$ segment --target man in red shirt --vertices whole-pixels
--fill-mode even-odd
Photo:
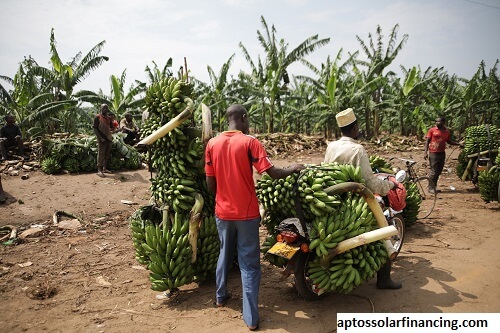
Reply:
[[[265,172],[274,179],[282,178],[304,169],[304,165],[296,164],[284,169],[274,167],[261,143],[254,137],[249,135],[249,122],[246,109],[241,105],[231,105],[225,113],[228,120],[228,130],[209,140],[205,153],[205,168],[207,185],[215,195],[215,213],[220,242],[220,252],[216,272],[216,306],[222,307],[230,297],[227,291],[227,277],[233,261],[233,255],[236,249],[242,282],[243,296],[243,319],[250,330],[257,330],[259,321],[258,306],[258,296],[261,273],[260,262],[260,245],[259,234],[260,214],[253,176],[253,167],[260,174]]]
[[[461,144],[451,140],[450,130],[445,127],[446,117],[440,117],[436,119],[436,126],[429,129],[426,138],[424,154],[424,159],[429,158],[430,170],[430,174],[429,176],[433,182],[434,187],[429,187],[428,192],[434,194],[437,190],[437,183],[444,166],[446,154],[445,156],[446,143],[453,145],[461,145]]]

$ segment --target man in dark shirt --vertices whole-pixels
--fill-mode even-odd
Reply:
[[[24,147],[22,138],[22,134],[19,126],[15,123],[15,119],[13,115],[9,114],[5,116],[6,123],[0,130],[0,145],[2,157],[2,160],[6,160],[8,158],[7,149],[13,146],[18,146],[18,154],[22,156],[24,159],[28,159],[24,155]]]

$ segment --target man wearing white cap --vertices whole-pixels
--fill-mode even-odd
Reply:
[[[360,167],[364,178],[366,187],[374,193],[384,196],[396,185],[391,181],[383,180],[374,175],[371,168],[368,154],[362,145],[358,144],[355,140],[360,134],[358,122],[352,109],[350,108],[336,114],[336,120],[343,136],[339,140],[329,143],[327,148],[324,163],[337,162],[340,164],[349,164]],[[398,289],[402,287],[402,283],[393,281],[390,276],[392,262],[388,260],[377,273],[377,287],[381,289]]]

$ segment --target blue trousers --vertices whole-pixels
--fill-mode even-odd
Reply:
[[[228,295],[227,290],[227,282],[228,274],[233,262],[233,256],[236,249],[241,276],[243,296],[243,320],[249,326],[255,326],[259,323],[258,304],[258,296],[261,276],[260,255],[260,246],[259,231],[260,217],[252,220],[237,221],[223,220],[216,217],[217,226],[220,242],[220,253],[218,259],[216,273],[216,298],[218,303],[222,303]]]

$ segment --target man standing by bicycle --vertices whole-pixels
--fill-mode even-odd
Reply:
[[[445,127],[446,119],[442,116],[436,119],[435,127],[430,128],[426,136],[426,139],[424,153],[424,158],[426,161],[429,157],[430,172],[429,176],[433,183],[433,188],[431,183],[427,191],[432,194],[436,193],[437,189],[437,183],[440,175],[444,167],[446,154],[445,153],[446,144],[463,146],[462,144],[451,140],[451,134],[448,128]]]
[[[336,120],[343,136],[339,140],[329,143],[327,148],[324,163],[336,162],[343,164],[351,164],[355,166],[360,166],[365,182],[366,187],[374,193],[384,196],[397,185],[394,182],[380,179],[374,175],[370,166],[369,157],[364,147],[356,142],[356,138],[360,137],[360,132],[358,122],[352,109],[349,108],[336,115]],[[390,276],[391,268],[392,264],[391,260],[387,260],[377,273],[377,288],[382,289],[398,289],[402,287],[401,282],[393,281]]]

